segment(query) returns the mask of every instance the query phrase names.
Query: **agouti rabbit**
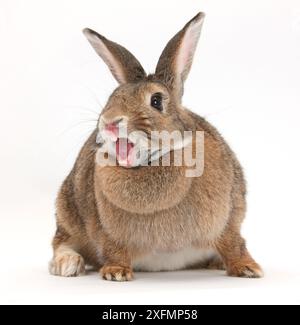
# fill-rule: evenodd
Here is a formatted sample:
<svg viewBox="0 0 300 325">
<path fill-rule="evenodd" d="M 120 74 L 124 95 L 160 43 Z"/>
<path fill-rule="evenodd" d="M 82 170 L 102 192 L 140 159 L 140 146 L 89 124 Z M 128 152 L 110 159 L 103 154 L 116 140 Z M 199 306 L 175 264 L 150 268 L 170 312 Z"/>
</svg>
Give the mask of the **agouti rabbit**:
<svg viewBox="0 0 300 325">
<path fill-rule="evenodd" d="M 109 98 L 101 114 L 96 128 L 84 145 L 72 170 L 62 185 L 57 198 L 57 229 L 53 241 L 54 256 L 49 266 L 51 275 L 76 276 L 85 272 L 85 265 L 91 265 L 99 269 L 102 277 L 107 280 L 125 281 L 133 279 L 133 270 L 153 271 L 174 270 L 197 266 L 226 269 L 228 275 L 253 278 L 262 276 L 262 270 L 250 255 L 240 234 L 240 227 L 245 215 L 245 183 L 241 167 L 235 155 L 215 128 L 205 120 L 182 106 L 183 85 L 189 72 L 205 15 L 201 12 L 191 20 L 169 41 L 160 57 L 154 74 L 147 75 L 138 60 L 126 49 L 89 29 L 84 30 L 85 35 L 95 50 L 108 66 L 119 85 Z M 187 146 L 184 141 L 178 145 L 174 142 L 168 150 L 159 149 L 155 151 L 145 148 L 153 131 L 171 133 L 177 130 L 181 135 L 186 131 L 192 132 L 190 143 L 195 154 L 196 131 L 203 132 L 203 170 L 198 177 L 188 177 L 186 173 L 189 168 L 184 162 L 180 165 L 175 164 L 174 154 Z M 166 167 L 162 162 L 165 154 L 170 154 L 170 163 Z M 120 135 L 125 128 L 131 135 Z M 101 163 L 107 158 L 108 164 Z"/>
</svg>

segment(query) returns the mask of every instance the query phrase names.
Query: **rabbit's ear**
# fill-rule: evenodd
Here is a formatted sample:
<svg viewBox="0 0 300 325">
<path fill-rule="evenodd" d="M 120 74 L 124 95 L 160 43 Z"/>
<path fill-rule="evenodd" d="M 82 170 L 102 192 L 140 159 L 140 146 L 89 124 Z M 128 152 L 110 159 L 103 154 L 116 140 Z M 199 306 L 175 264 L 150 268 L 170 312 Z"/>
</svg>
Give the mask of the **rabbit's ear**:
<svg viewBox="0 0 300 325">
<path fill-rule="evenodd" d="M 145 78 L 146 74 L 143 68 L 137 59 L 130 52 L 120 45 L 109 40 L 104 37 L 91 29 L 86 28 L 82 31 L 99 56 L 102 58 L 109 68 L 116 80 L 121 84 L 132 82 L 136 82 Z"/>
<path fill-rule="evenodd" d="M 154 76 L 168 85 L 172 91 L 174 91 L 180 100 L 183 93 L 183 84 L 186 79 L 191 67 L 194 55 L 200 34 L 205 14 L 200 12 L 192 19 L 168 42 L 159 59 Z"/>
</svg>

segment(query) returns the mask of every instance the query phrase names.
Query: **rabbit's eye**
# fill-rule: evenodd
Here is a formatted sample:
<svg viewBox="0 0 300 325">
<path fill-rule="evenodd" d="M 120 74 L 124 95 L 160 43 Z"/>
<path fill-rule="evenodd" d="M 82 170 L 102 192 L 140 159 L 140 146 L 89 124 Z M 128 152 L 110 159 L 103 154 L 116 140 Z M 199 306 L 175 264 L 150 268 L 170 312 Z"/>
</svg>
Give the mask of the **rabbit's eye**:
<svg viewBox="0 0 300 325">
<path fill-rule="evenodd" d="M 162 94 L 160 93 L 156 93 L 152 95 L 151 100 L 151 106 L 156 109 L 160 111 L 162 111 L 163 108 L 162 103 Z"/>
</svg>

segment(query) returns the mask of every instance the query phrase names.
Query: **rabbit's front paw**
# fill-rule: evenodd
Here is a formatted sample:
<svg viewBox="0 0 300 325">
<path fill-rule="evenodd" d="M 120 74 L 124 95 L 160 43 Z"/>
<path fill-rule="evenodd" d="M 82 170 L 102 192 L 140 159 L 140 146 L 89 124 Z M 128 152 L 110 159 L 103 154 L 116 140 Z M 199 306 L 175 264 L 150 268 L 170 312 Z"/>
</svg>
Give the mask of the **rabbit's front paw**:
<svg viewBox="0 0 300 325">
<path fill-rule="evenodd" d="M 250 262 L 246 263 L 240 262 L 230 266 L 227 270 L 228 275 L 237 277 L 252 278 L 260 278 L 264 276 L 264 274 L 260 266 L 255 262 Z"/>
<path fill-rule="evenodd" d="M 103 279 L 111 281 L 129 281 L 133 279 L 133 273 L 131 268 L 129 267 L 118 266 L 112 265 L 104 265 L 100 270 L 100 274 Z"/>
<path fill-rule="evenodd" d="M 49 264 L 49 272 L 53 275 L 55 275 L 69 277 L 81 275 L 85 273 L 85 264 L 83 258 L 78 254 L 67 254 L 63 255 L 59 255 L 53 258 L 53 259 Z"/>
</svg>

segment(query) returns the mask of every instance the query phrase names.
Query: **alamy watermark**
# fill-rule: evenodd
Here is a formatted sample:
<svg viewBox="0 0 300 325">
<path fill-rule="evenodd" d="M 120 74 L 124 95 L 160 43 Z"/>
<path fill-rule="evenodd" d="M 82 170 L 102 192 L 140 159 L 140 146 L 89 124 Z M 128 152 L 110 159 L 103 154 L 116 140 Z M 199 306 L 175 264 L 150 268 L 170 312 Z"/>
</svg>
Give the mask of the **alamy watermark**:
<svg viewBox="0 0 300 325">
<path fill-rule="evenodd" d="M 118 135 L 114 134 L 109 130 L 100 130 L 97 137 L 97 142 L 100 146 L 97 152 L 96 159 L 97 164 L 101 166 L 116 166 L 118 165 L 129 168 L 141 166 L 185 166 L 185 177 L 198 177 L 202 175 L 204 168 L 204 131 L 184 131 L 183 133 L 177 130 L 171 132 L 165 131 L 151 131 L 150 135 L 142 131 L 134 131 L 128 134 L 126 128 L 119 128 Z"/>
</svg>

